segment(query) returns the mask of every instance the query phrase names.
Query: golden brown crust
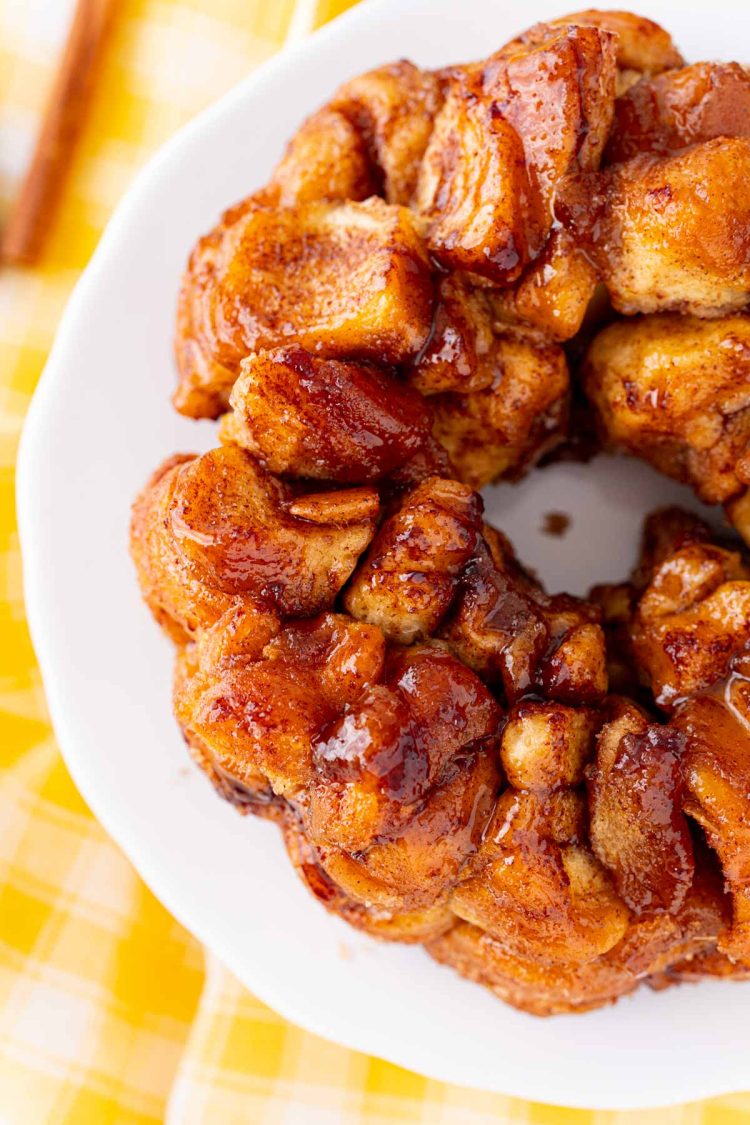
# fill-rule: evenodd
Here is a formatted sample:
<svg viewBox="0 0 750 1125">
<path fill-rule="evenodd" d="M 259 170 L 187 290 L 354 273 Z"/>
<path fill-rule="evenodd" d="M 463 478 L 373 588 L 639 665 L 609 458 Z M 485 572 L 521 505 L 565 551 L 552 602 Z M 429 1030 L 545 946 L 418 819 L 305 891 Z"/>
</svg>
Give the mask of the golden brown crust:
<svg viewBox="0 0 750 1125">
<path fill-rule="evenodd" d="M 581 796 L 570 789 L 547 794 L 508 790 L 500 799 L 474 866 L 475 874 L 459 886 L 451 899 L 454 912 L 461 918 L 486 931 L 515 956 L 547 962 L 588 962 L 602 955 L 622 938 L 627 926 L 628 909 L 618 897 L 610 878 L 584 842 L 585 805 Z"/>
<path fill-rule="evenodd" d="M 130 550 L 136 569 L 142 595 L 157 622 L 176 643 L 183 642 L 199 630 L 210 625 L 235 603 L 231 593 L 203 584 L 192 572 L 168 530 L 169 517 L 178 476 L 194 459 L 194 455 L 175 455 L 165 461 L 149 480 L 133 505 L 130 532 Z"/>
<path fill-rule="evenodd" d="M 727 502 L 745 489 L 745 457 L 750 439 L 750 316 L 734 315 L 711 320 L 664 313 L 632 320 L 620 320 L 599 332 L 587 352 L 583 370 L 585 391 L 594 407 L 605 444 L 647 459 L 660 471 L 692 485 L 704 502 Z"/>
<path fill-rule="evenodd" d="M 592 738 L 599 719 L 593 710 L 571 707 L 556 703 L 529 700 L 517 704 L 509 711 L 502 736 L 500 752 L 501 760 L 507 780 L 515 789 L 542 792 L 581 785 L 584 775 L 584 768 L 591 752 Z"/>
<path fill-rule="evenodd" d="M 562 225 L 552 231 L 541 254 L 524 272 L 514 287 L 492 291 L 490 295 L 492 309 L 500 324 L 525 325 L 538 330 L 554 341 L 566 341 L 575 336 L 580 330 L 596 289 L 597 281 L 597 270 L 584 249 L 577 242 L 570 230 Z"/>
<path fill-rule="evenodd" d="M 179 411 L 195 417 L 219 415 L 225 407 L 241 361 L 250 352 L 296 343 L 329 358 L 368 359 L 388 363 L 404 362 L 416 356 L 430 335 L 432 297 L 427 258 L 410 212 L 373 198 L 363 202 L 312 202 L 282 209 L 252 198 L 225 215 L 222 225 L 200 242 L 194 252 L 181 290 L 176 347 L 180 383 L 173 402 Z"/>
<path fill-rule="evenodd" d="M 333 614 L 268 629 L 253 611 L 242 607 L 231 611 L 200 638 L 196 652 L 182 657 L 182 670 L 175 683 L 175 713 L 188 739 L 198 739 L 205 754 L 228 776 L 253 789 L 259 780 L 277 796 L 290 798 L 313 780 L 312 738 L 372 679 L 380 674 L 386 654 L 380 631 Z"/>
<path fill-rule="evenodd" d="M 288 854 L 296 871 L 308 889 L 328 911 L 339 916 L 350 925 L 383 940 L 411 943 L 421 943 L 442 933 L 453 924 L 454 916 L 446 902 L 440 902 L 427 908 L 401 912 L 388 909 L 382 906 L 369 905 L 349 897 L 333 880 L 322 867 L 319 853 L 302 830 L 295 816 L 289 813 L 281 823 Z"/>
<path fill-rule="evenodd" d="M 500 285 L 513 282 L 542 249 L 552 224 L 555 194 L 560 181 L 574 169 L 596 169 L 608 134 L 613 108 L 614 84 L 614 36 L 596 29 L 573 26 L 551 31 L 546 38 L 512 52 L 502 50 L 483 63 L 455 70 L 422 164 L 416 199 L 418 208 L 429 222 L 428 248 L 446 268 L 470 270 Z"/>
<path fill-rule="evenodd" d="M 406 496 L 398 509 L 381 527 L 368 553 L 355 573 L 344 597 L 345 608 L 357 619 L 378 625 L 391 640 L 405 645 L 428 637 L 435 631 L 453 601 L 462 570 L 474 555 L 481 527 L 482 502 L 468 487 L 451 480 L 430 477 Z"/>
<path fill-rule="evenodd" d="M 689 699 L 677 711 L 671 725 L 686 738 L 684 770 L 687 793 L 684 810 L 703 828 L 708 843 L 716 852 L 721 862 L 727 889 L 733 895 L 733 921 L 719 934 L 718 949 L 746 969 L 750 968 L 750 786 L 750 738 L 748 732 L 750 701 L 748 655 L 744 653 L 732 661 L 729 675 L 712 695 L 703 695 Z"/>
<path fill-rule="evenodd" d="M 737 550 L 713 543 L 705 525 L 675 510 L 655 514 L 647 524 L 641 561 L 629 581 L 595 590 L 591 601 L 546 592 L 522 567 L 502 533 L 482 523 L 481 485 L 518 477 L 566 435 L 572 371 L 586 352 L 582 379 L 605 444 L 643 457 L 725 509 L 750 542 L 750 335 L 744 310 L 750 292 L 748 77 L 735 64 L 686 67 L 664 29 L 629 13 L 590 10 L 531 28 L 483 61 L 431 73 L 404 60 L 350 80 L 300 126 L 266 187 L 232 208 L 195 248 L 181 290 L 177 322 L 178 410 L 192 417 L 221 418 L 219 449 L 167 461 L 134 503 L 130 545 L 146 603 L 178 648 L 172 699 L 190 753 L 221 796 L 238 808 L 277 821 L 300 878 L 326 908 L 374 937 L 425 943 L 431 954 L 530 1013 L 584 1012 L 647 983 L 656 989 L 686 978 L 747 976 L 750 966 L 750 572 Z"/>
<path fill-rule="evenodd" d="M 619 71 L 627 75 L 653 75 L 683 65 L 684 60 L 675 46 L 669 33 L 654 21 L 627 11 L 587 9 L 559 17 L 553 20 L 535 25 L 505 46 L 504 51 L 515 51 L 520 46 L 540 41 L 549 36 L 550 29 L 577 26 L 598 28 L 615 36 L 616 60 Z"/>
<path fill-rule="evenodd" d="M 429 448 L 433 414 L 422 396 L 399 381 L 394 372 L 370 364 L 321 359 L 299 347 L 285 347 L 251 355 L 241 363 L 241 372 L 229 398 L 234 413 L 223 416 L 222 429 L 223 440 L 242 446 L 256 455 L 271 472 L 295 479 L 324 480 L 343 484 L 370 483 L 392 473 Z"/>
<path fill-rule="evenodd" d="M 683 783 L 681 759 L 683 744 L 678 732 L 653 723 L 634 705 L 623 700 L 598 735 L 596 755 L 587 772 L 589 793 L 590 837 L 593 851 L 611 874 L 619 894 L 630 909 L 637 915 L 659 912 L 677 913 L 684 903 L 692 885 L 695 870 L 692 841 L 687 821 L 682 811 Z"/>
<path fill-rule="evenodd" d="M 660 706 L 670 708 L 682 699 L 707 688 L 727 674 L 731 659 L 750 641 L 750 573 L 738 553 L 707 543 L 689 543 L 669 553 L 655 568 L 637 603 L 631 627 L 634 656 Z"/>
<path fill-rule="evenodd" d="M 644 555 L 635 578 L 640 591 L 631 622 L 633 652 L 641 674 L 661 706 L 673 714 L 667 729 L 660 727 L 660 738 L 679 759 L 679 774 L 672 773 L 672 827 L 682 829 L 674 817 L 677 802 L 699 826 L 722 866 L 727 891 L 732 895 L 732 916 L 717 935 L 717 950 L 737 963 L 739 974 L 750 964 L 750 798 L 750 739 L 747 734 L 750 711 L 748 648 L 750 641 L 750 574 L 738 554 L 710 543 L 704 526 L 671 512 L 658 535 L 652 526 L 645 538 Z"/>
<path fill-rule="evenodd" d="M 334 891 L 344 914 L 351 904 L 398 916 L 425 911 L 436 918 L 465 863 L 476 852 L 500 786 L 497 759 L 493 750 L 501 712 L 480 680 L 440 646 L 388 651 L 379 629 L 335 614 L 272 629 L 244 609 L 231 611 L 181 657 L 175 685 L 175 711 L 187 738 L 214 780 L 231 781 L 257 801 L 285 801 L 295 819 L 295 848 L 304 848 L 301 832 L 309 843 L 308 854 Z"/>
<path fill-rule="evenodd" d="M 617 312 L 627 314 L 675 311 L 702 316 L 717 316 L 742 310 L 750 297 L 750 195 L 745 188 L 750 174 L 750 140 L 721 137 L 661 157 L 646 153 L 594 175 L 584 175 L 570 185 L 562 202 L 562 218 L 589 251 Z"/>
<path fill-rule="evenodd" d="M 436 302 L 430 339 L 408 372 L 409 382 L 426 397 L 448 392 L 470 393 L 490 387 L 495 380 L 497 369 L 496 355 L 497 345 L 493 323 L 493 316 L 488 297 L 489 291 L 479 287 L 469 274 L 458 271 L 438 276 L 435 288 Z"/>
<path fill-rule="evenodd" d="M 443 83 L 439 74 L 421 70 L 408 60 L 401 60 L 352 79 L 341 87 L 332 100 L 331 106 L 353 123 L 364 142 L 377 177 L 382 183 L 382 194 L 389 203 L 408 205 L 412 202 L 422 159 L 432 131 L 434 119 L 443 101 Z"/>
<path fill-rule="evenodd" d="M 378 509 L 378 494 L 369 489 L 357 489 L 295 497 L 293 490 L 266 472 L 249 454 L 235 445 L 221 447 L 206 454 L 168 462 L 142 493 L 134 508 L 131 547 L 145 599 L 168 629 L 176 629 L 178 638 L 210 625 L 239 598 L 285 614 L 310 615 L 330 607 L 373 536 Z"/>
<path fill-rule="evenodd" d="M 489 354 L 483 360 L 484 371 L 492 373 L 492 382 L 482 389 L 460 394 L 450 392 L 433 396 L 430 401 L 434 414 L 434 433 L 447 452 L 459 478 L 477 490 L 496 479 L 515 479 L 564 438 L 568 414 L 569 380 L 565 355 L 555 343 L 539 344 L 507 332 L 494 338 Z"/>
<path fill-rule="evenodd" d="M 447 898 L 468 859 L 476 853 L 494 805 L 499 779 L 494 744 L 500 713 L 489 692 L 474 675 L 444 650 L 418 647 L 394 659 L 381 684 L 364 693 L 356 707 L 323 732 L 313 751 L 319 774 L 309 796 L 307 831 L 330 875 L 353 899 L 399 911 L 426 908 Z"/>
<path fill-rule="evenodd" d="M 272 189 L 278 190 L 278 202 L 283 206 L 319 201 L 361 201 L 376 193 L 376 179 L 371 166 L 364 138 L 344 114 L 327 105 L 309 117 L 298 130 L 290 142 L 270 181 Z"/>
<path fill-rule="evenodd" d="M 607 163 L 619 163 L 642 153 L 662 155 L 719 137 L 746 137 L 750 135 L 750 72 L 736 63 L 699 63 L 640 80 L 616 101 L 614 122 L 607 146 L 605 158 Z"/>
<path fill-rule="evenodd" d="M 595 607 L 563 594 L 551 598 L 519 565 L 508 542 L 495 529 L 485 526 L 483 535 L 463 573 L 451 611 L 442 624 L 439 635 L 464 662 L 490 683 L 502 690 L 509 703 L 534 693 L 563 703 L 582 704 L 598 703 L 607 691 L 606 658 L 603 635 Z"/>
<path fill-rule="evenodd" d="M 674 962 L 682 973 L 695 957 L 710 972 L 711 963 L 701 959 L 713 955 L 717 936 L 726 920 L 726 911 L 720 887 L 710 873 L 701 873 L 692 888 L 687 902 L 675 916 L 664 913 L 632 918 L 619 942 L 600 957 L 591 961 L 561 963 L 516 955 L 489 933 L 465 922 L 459 922 L 446 932 L 425 942 L 428 952 L 440 962 L 449 965 L 465 976 L 490 988 L 504 1001 L 536 1015 L 582 1012 L 603 1006 L 636 989 L 640 983 L 655 980 L 660 987 L 675 982 L 663 975 Z M 720 968 L 729 976 L 742 979 L 747 971 L 723 959 Z"/>
</svg>

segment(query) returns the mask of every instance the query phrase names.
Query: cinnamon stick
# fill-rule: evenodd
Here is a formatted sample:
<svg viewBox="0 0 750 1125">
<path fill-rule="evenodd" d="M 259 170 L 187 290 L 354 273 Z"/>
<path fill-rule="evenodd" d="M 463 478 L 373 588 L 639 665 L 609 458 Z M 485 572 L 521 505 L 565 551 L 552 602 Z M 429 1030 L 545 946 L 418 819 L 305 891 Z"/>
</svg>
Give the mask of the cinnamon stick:
<svg viewBox="0 0 750 1125">
<path fill-rule="evenodd" d="M 0 241 L 0 259 L 15 264 L 31 264 L 36 260 L 49 227 L 84 119 L 98 59 L 115 0 L 78 0 L 61 61 L 48 102 L 33 155 Z"/>
</svg>

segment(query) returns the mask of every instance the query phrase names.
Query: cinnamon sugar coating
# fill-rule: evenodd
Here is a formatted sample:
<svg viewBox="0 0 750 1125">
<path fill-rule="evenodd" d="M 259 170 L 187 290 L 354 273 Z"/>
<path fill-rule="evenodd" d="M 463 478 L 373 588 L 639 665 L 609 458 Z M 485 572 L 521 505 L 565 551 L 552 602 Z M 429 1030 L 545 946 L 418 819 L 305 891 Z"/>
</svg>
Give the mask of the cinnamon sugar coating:
<svg viewBox="0 0 750 1125">
<path fill-rule="evenodd" d="M 642 457 L 724 509 L 750 543 L 750 330 L 750 147 L 748 73 L 737 64 L 685 63 L 665 29 L 631 13 L 589 10 L 536 25 L 481 60 L 429 72 L 403 60 L 350 79 L 300 125 L 266 184 L 230 209 L 194 248 L 180 289 L 176 330 L 177 410 L 190 418 L 220 419 L 216 449 L 169 458 L 147 483 L 132 508 L 131 551 L 145 602 L 176 648 L 173 709 L 191 756 L 234 809 L 275 820 L 300 879 L 326 909 L 378 939 L 422 943 L 433 957 L 534 1015 L 587 1011 L 639 987 L 750 974 L 750 569 L 738 543 L 720 542 L 695 518 L 671 509 L 648 520 L 640 563 L 628 580 L 595 589 L 588 600 L 548 591 L 523 567 L 501 530 L 486 525 L 479 489 L 496 480 L 513 481 L 563 446 L 586 398 L 602 446 Z"/>
</svg>

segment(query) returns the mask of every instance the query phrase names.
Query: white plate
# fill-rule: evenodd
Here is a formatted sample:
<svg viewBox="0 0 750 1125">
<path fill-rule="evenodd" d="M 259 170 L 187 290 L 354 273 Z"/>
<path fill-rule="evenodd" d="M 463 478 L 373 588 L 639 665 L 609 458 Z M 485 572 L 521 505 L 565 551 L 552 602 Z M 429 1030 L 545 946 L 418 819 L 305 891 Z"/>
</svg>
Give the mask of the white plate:
<svg viewBox="0 0 750 1125">
<path fill-rule="evenodd" d="M 214 426 L 181 420 L 168 405 L 174 378 L 170 345 L 177 283 L 191 245 L 226 205 L 263 183 L 292 130 L 343 78 L 401 55 L 429 66 L 482 55 L 534 20 L 560 13 L 563 0 L 534 0 L 521 6 L 489 0 L 370 0 L 299 47 L 278 57 L 181 132 L 149 165 L 121 205 L 69 305 L 26 423 L 19 465 L 18 494 L 29 620 L 61 749 L 86 800 L 166 906 L 265 1001 L 289 1019 L 330 1039 L 440 1079 L 557 1104 L 625 1108 L 684 1101 L 750 1086 L 750 987 L 715 983 L 638 995 L 597 1013 L 542 1021 L 516 1012 L 415 949 L 376 943 L 327 915 L 297 882 L 274 826 L 235 814 L 189 764 L 170 711 L 171 651 L 141 604 L 127 550 L 128 505 L 152 469 L 171 451 L 203 449 L 214 443 Z M 489 510 L 551 586 L 582 592 L 591 581 L 622 577 L 631 565 L 639 517 L 650 507 L 685 493 L 639 465 L 602 460 L 590 467 L 565 466 L 537 473 L 521 486 L 491 492 Z M 671 28 L 688 58 L 735 57 L 746 0 L 691 6 L 680 0 L 652 0 L 647 12 Z M 563 541 L 538 534 L 542 514 L 552 508 L 573 513 L 573 529 Z"/>
</svg>

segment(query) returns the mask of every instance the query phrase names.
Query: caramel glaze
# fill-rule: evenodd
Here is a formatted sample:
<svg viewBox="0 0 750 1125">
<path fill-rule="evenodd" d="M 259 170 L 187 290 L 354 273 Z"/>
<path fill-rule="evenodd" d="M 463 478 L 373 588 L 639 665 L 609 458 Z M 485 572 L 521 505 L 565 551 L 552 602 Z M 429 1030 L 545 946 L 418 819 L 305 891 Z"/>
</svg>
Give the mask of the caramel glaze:
<svg viewBox="0 0 750 1125">
<path fill-rule="evenodd" d="M 444 766 L 435 738 L 434 726 L 411 705 L 420 692 L 427 690 L 439 693 L 439 722 L 456 731 L 465 730 L 475 715 L 487 711 L 490 718 L 496 710 L 479 680 L 461 667 L 448 652 L 438 649 L 418 651 L 413 657 L 400 650 L 391 653 L 385 679 L 386 692 L 371 687 L 358 702 L 356 710 L 349 712 L 314 740 L 313 756 L 321 775 L 334 781 L 351 781 L 364 771 L 370 775 L 387 798 L 399 804 L 410 804 L 422 798 Z"/>
<path fill-rule="evenodd" d="M 728 675 L 714 684 L 710 690 L 680 702 L 677 706 L 671 724 L 686 740 L 684 770 L 687 792 L 684 809 L 703 827 L 708 842 L 720 858 L 727 888 L 733 899 L 733 921 L 720 935 L 719 950 L 750 967 L 750 651 L 746 650 L 732 658 Z"/>
<path fill-rule="evenodd" d="M 686 67 L 664 29 L 628 13 L 588 11 L 535 27 L 479 63 L 428 73 L 405 61 L 350 80 L 298 130 L 267 186 L 231 209 L 194 250 L 179 296 L 176 350 L 180 379 L 174 406 L 189 417 L 221 418 L 221 446 L 203 455 L 171 458 L 148 483 L 134 506 L 130 545 L 145 599 L 177 647 L 173 708 L 192 755 L 220 793 L 238 809 L 277 820 L 295 869 L 319 901 L 352 924 L 384 939 L 424 942 L 434 956 L 530 1012 L 580 1011 L 611 1001 L 640 982 L 737 974 L 750 945 L 750 751 L 748 658 L 733 655 L 746 635 L 722 597 L 740 606 L 745 570 L 733 556 L 689 533 L 682 544 L 673 518 L 667 544 L 652 543 L 633 583 L 601 593 L 601 605 L 547 592 L 520 566 L 503 534 L 483 524 L 479 488 L 493 479 L 514 480 L 565 435 L 570 407 L 570 372 L 595 324 L 616 312 L 691 313 L 700 318 L 742 313 L 750 288 L 745 182 L 749 166 L 747 73 L 735 65 Z M 667 726 L 630 701 L 611 697 L 608 670 L 619 666 L 623 682 L 650 655 L 670 673 L 692 690 L 668 694 L 674 712 Z M 681 548 L 680 578 L 695 584 L 696 619 L 728 679 L 706 690 L 715 674 L 702 663 L 674 574 L 648 593 L 651 572 Z M 704 428 L 689 417 L 685 440 L 727 466 Z M 702 837 L 721 860 L 728 893 L 722 892 Z M 742 413 L 741 389 L 731 383 L 725 412 Z M 657 626 L 668 614 L 686 614 L 676 635 Z M 725 185 L 737 190 L 731 210 L 714 205 Z M 731 447 L 742 445 L 744 421 L 735 422 Z M 750 481 L 740 450 L 736 479 Z"/>
<path fill-rule="evenodd" d="M 589 803 L 591 818 L 590 832 L 594 851 L 612 873 L 619 893 L 632 911 L 638 915 L 664 911 L 675 915 L 685 901 L 693 882 L 695 870 L 692 841 L 688 823 L 682 811 L 684 792 L 682 762 L 685 740 L 679 731 L 653 724 L 632 705 L 620 704 L 620 715 L 602 730 L 599 736 L 596 760 L 588 767 Z"/>
<path fill-rule="evenodd" d="M 395 370 L 371 364 L 321 359 L 300 347 L 286 347 L 247 357 L 230 396 L 234 412 L 226 417 L 223 438 L 251 450 L 271 471 L 292 479 L 321 480 L 348 485 L 375 482 L 405 466 L 413 457 L 426 452 L 431 442 L 432 414 L 427 400 L 397 379 Z M 279 416 L 287 421 L 283 429 L 278 428 Z"/>
<path fill-rule="evenodd" d="M 429 479 L 398 501 L 392 527 L 363 572 L 398 574 L 399 550 L 433 580 L 444 565 L 442 622 L 422 644 L 400 645 L 367 620 L 368 600 L 361 602 L 362 622 L 336 612 L 344 595 L 331 593 L 326 613 L 300 622 L 274 616 L 275 593 L 250 603 L 246 593 L 185 652 L 175 707 L 194 754 L 224 796 L 242 809 L 279 820 L 297 870 L 320 902 L 353 924 L 391 940 L 427 941 L 435 955 L 482 980 L 499 957 L 513 979 L 546 972 L 550 957 L 561 967 L 557 992 L 549 982 L 536 998 L 493 977 L 492 987 L 522 1007 L 569 1011 L 602 1003 L 634 985 L 632 964 L 645 976 L 720 946 L 723 955 L 737 953 L 737 924 L 729 930 L 722 902 L 695 914 L 692 848 L 680 806 L 703 825 L 710 844 L 723 856 L 717 827 L 690 796 L 697 788 L 679 764 L 692 762 L 694 732 L 680 732 L 681 708 L 669 730 L 636 716 L 629 730 L 614 732 L 614 757 L 606 764 L 602 749 L 619 713 L 607 707 L 604 641 L 597 609 L 568 596 L 549 597 L 519 564 L 502 535 L 481 524 L 481 506 L 465 486 Z M 702 540 L 684 521 L 671 519 L 669 541 L 648 547 L 656 561 L 676 544 Z M 211 503 L 191 506 L 191 535 L 202 551 L 214 518 Z M 414 495 L 430 515 L 416 537 L 398 532 L 400 513 L 408 512 Z M 441 552 L 429 554 L 425 536 L 433 518 L 445 539 Z M 615 979 L 606 971 L 621 946 L 628 966 Z M 482 969 L 466 957 L 469 948 L 482 951 Z M 222 568 L 212 554 L 211 581 L 221 580 Z M 733 664 L 734 694 L 744 665 Z M 169 472 L 184 470 L 195 462 L 177 461 Z M 412 586 L 420 572 L 405 569 Z"/>
<path fill-rule="evenodd" d="M 634 656 L 639 670 L 670 717 L 665 737 L 677 736 L 679 741 L 669 749 L 679 757 L 680 773 L 674 780 L 674 793 L 683 811 L 699 826 L 708 844 L 720 861 L 733 915 L 717 936 L 717 949 L 733 963 L 747 963 L 750 957 L 750 676 L 750 651 L 745 600 L 750 593 L 747 570 L 739 553 L 722 549 L 707 540 L 706 527 L 694 518 L 669 509 L 651 518 L 647 524 L 642 560 L 633 577 L 640 596 L 633 617 Z"/>
<path fill-rule="evenodd" d="M 525 697 L 547 697 L 584 706 L 602 700 L 607 688 L 603 634 L 596 607 L 566 595 L 548 596 L 518 563 L 508 543 L 493 529 L 488 529 L 460 579 L 457 598 L 439 633 L 468 665 L 501 690 L 511 703 Z"/>
<path fill-rule="evenodd" d="M 429 443 L 421 423 L 400 424 L 401 375 L 426 395 L 447 394 L 435 407 L 435 442 L 448 450 L 450 473 L 475 488 L 500 477 L 514 480 L 557 442 L 567 427 L 568 369 L 556 341 L 572 334 L 583 315 L 595 282 L 576 247 L 560 234 L 553 201 L 568 174 L 598 167 L 610 125 L 614 103 L 616 38 L 604 20 L 586 19 L 581 25 L 549 26 L 512 51 L 501 50 L 484 63 L 432 74 L 403 61 L 352 80 L 303 125 L 268 186 L 227 212 L 219 225 L 198 244 L 187 269 L 179 305 L 176 353 L 181 378 L 174 404 L 189 417 L 217 417 L 234 408 L 224 436 L 254 451 L 271 470 L 285 476 L 347 481 L 372 480 L 407 467 L 386 411 L 359 459 L 351 435 L 373 429 L 356 425 L 370 395 L 377 415 L 384 395 L 393 397 L 397 424 L 422 456 Z M 295 364 L 340 363 L 336 380 L 331 366 L 319 368 L 314 389 L 326 380 L 323 397 L 287 393 L 267 362 L 259 412 L 258 384 L 242 376 L 282 349 L 297 346 Z M 505 284 L 539 261 L 541 278 L 553 269 L 562 280 L 552 306 L 539 296 L 533 276 L 506 319 L 482 292 L 486 282 Z M 324 448 L 314 415 L 324 409 L 343 440 Z M 373 371 L 372 388 L 343 366 L 381 364 L 382 372 Z M 565 304 L 565 278 L 578 288 L 577 300 Z M 289 430 L 302 430 L 297 446 L 288 450 Z M 488 174 L 475 175 L 483 160 Z"/>
<path fill-rule="evenodd" d="M 557 198 L 556 215 L 575 235 L 607 289 L 614 308 L 621 314 L 676 312 L 712 317 L 739 311 L 747 305 L 750 288 L 750 201 L 736 185 L 744 183 L 750 167 L 750 141 L 742 136 L 721 136 L 660 156 L 648 151 L 598 172 L 571 175 Z M 720 200 L 733 191 L 733 208 L 721 207 Z"/>
<path fill-rule="evenodd" d="M 605 153 L 605 163 L 616 163 L 627 160 L 643 152 L 664 155 L 682 148 L 723 136 L 750 136 L 750 73 L 737 63 L 698 63 L 681 69 L 667 71 L 657 76 L 641 79 L 616 101 L 613 125 Z"/>
</svg>

